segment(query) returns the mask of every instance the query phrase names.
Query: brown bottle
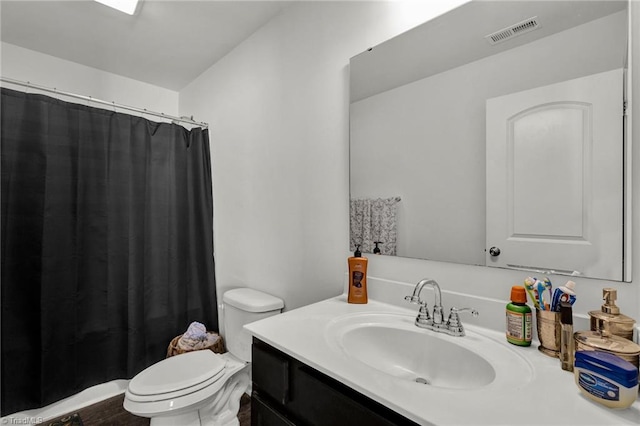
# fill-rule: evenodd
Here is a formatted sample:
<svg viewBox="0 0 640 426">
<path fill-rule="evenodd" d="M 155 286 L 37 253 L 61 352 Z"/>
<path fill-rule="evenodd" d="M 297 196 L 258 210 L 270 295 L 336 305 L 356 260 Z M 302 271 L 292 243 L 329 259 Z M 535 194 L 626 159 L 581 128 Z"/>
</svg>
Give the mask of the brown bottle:
<svg viewBox="0 0 640 426">
<path fill-rule="evenodd" d="M 635 320 L 632 318 L 620 313 L 620 309 L 615 303 L 617 296 L 617 290 L 613 288 L 603 288 L 603 299 L 605 302 L 601 307 L 600 311 L 589 311 L 590 321 L 590 329 L 593 331 L 599 331 L 604 329 L 604 322 L 608 323 L 608 331 L 614 335 L 631 340 L 633 339 L 633 332 Z"/>
<path fill-rule="evenodd" d="M 367 268 L 368 258 L 363 257 L 359 249 L 360 245 L 357 245 L 353 257 L 348 257 L 349 274 L 348 303 L 359 304 L 365 304 L 368 302 L 367 291 L 367 284 L 366 280 L 367 276 Z"/>
</svg>

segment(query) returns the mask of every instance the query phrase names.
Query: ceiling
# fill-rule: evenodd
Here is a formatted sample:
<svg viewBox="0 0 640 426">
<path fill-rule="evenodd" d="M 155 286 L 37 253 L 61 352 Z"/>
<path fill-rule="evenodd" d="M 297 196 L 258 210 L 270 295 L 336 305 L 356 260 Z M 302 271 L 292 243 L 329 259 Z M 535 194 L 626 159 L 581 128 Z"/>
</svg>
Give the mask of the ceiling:
<svg viewBox="0 0 640 426">
<path fill-rule="evenodd" d="M 124 14 L 91 0 L 60 1 L 56 0 L 36 1 L 15 1 L 0 0 L 0 38 L 4 42 L 176 91 L 184 87 L 276 15 L 291 1 L 157 0 L 143 0 L 134 16 Z"/>
</svg>

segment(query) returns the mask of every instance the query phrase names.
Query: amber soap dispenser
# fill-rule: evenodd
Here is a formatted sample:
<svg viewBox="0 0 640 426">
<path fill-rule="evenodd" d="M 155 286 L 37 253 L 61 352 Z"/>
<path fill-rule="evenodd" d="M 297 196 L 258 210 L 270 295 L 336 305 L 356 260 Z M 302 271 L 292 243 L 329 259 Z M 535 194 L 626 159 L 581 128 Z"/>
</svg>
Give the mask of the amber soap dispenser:
<svg viewBox="0 0 640 426">
<path fill-rule="evenodd" d="M 348 303 L 359 304 L 366 304 L 368 301 L 366 277 L 367 279 L 367 267 L 368 259 L 362 256 L 359 245 L 357 245 L 353 257 L 349 257 L 348 260 L 349 274 Z"/>
</svg>

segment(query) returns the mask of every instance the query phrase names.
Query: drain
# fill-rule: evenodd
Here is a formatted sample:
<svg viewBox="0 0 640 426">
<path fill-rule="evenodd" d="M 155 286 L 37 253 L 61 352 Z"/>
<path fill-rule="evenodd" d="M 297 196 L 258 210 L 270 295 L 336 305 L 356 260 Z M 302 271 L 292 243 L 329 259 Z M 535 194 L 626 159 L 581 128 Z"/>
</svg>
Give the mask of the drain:
<svg viewBox="0 0 640 426">
<path fill-rule="evenodd" d="M 416 384 L 417 383 L 424 384 L 429 384 L 429 381 L 427 379 L 420 377 L 419 377 L 415 379 Z"/>
</svg>

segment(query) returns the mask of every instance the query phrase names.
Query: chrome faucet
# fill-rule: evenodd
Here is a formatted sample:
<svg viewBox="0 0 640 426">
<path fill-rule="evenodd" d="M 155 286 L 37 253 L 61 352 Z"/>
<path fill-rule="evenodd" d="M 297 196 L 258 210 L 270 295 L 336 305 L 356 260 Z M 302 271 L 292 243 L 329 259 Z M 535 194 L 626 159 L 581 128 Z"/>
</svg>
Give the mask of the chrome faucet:
<svg viewBox="0 0 640 426">
<path fill-rule="evenodd" d="M 404 297 L 408 302 L 420 305 L 419 311 L 414 324 L 419 327 L 446 333 L 453 336 L 465 336 L 464 328 L 459 318 L 459 313 L 464 312 L 470 312 L 474 317 L 478 317 L 478 312 L 470 308 L 465 308 L 461 309 L 454 307 L 451 308 L 450 314 L 446 323 L 444 322 L 443 309 L 441 303 L 441 290 L 437 282 L 432 279 L 422 279 L 415 287 L 412 295 Z M 420 293 L 425 286 L 433 287 L 435 295 L 435 301 L 432 315 L 430 315 L 426 301 L 420 300 Z"/>
</svg>

